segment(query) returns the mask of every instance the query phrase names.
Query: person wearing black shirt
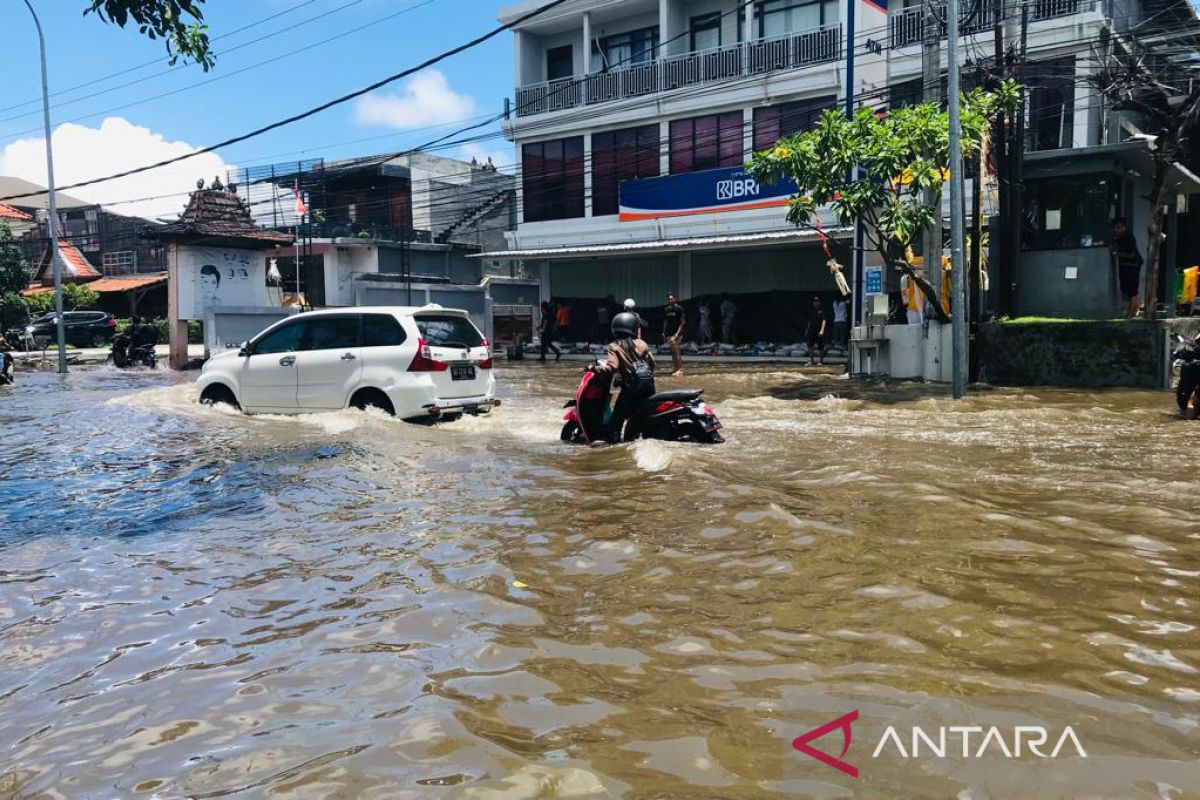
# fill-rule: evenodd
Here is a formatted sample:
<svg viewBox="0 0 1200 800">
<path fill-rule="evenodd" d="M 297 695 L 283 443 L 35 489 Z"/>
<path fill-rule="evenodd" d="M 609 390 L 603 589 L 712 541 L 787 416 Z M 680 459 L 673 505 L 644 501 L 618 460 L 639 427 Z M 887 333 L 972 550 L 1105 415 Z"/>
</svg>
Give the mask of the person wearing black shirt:
<svg viewBox="0 0 1200 800">
<path fill-rule="evenodd" d="M 684 309 L 677 301 L 676 297 L 673 293 L 667 295 L 667 302 L 664 312 L 663 337 L 671 352 L 674 370 L 671 376 L 676 377 L 683 375 L 683 364 L 681 352 L 681 347 L 686 318 Z"/>
<path fill-rule="evenodd" d="M 1113 236 L 1110 249 L 1117 271 L 1120 290 L 1127 303 L 1127 317 L 1132 318 L 1139 314 L 1139 291 L 1140 277 L 1143 260 L 1138 250 L 1136 239 L 1129 229 L 1125 217 L 1117 217 L 1113 223 Z"/>
<path fill-rule="evenodd" d="M 812 313 L 808 326 L 807 344 L 809 349 L 810 365 L 816 365 L 816 356 L 819 351 L 820 364 L 823 365 L 825 356 L 824 345 L 827 329 L 827 316 L 819 297 L 812 297 Z"/>
</svg>

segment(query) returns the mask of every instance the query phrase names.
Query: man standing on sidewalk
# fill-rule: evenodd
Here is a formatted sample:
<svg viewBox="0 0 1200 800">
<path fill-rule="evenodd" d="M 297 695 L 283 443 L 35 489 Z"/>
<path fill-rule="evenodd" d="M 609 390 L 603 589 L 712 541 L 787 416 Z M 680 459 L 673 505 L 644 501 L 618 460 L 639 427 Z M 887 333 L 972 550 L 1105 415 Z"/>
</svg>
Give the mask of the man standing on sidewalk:
<svg viewBox="0 0 1200 800">
<path fill-rule="evenodd" d="M 683 307 L 678 304 L 676 296 L 672 293 L 667 295 L 667 303 L 664 310 L 663 337 L 671 352 L 674 369 L 671 377 L 677 377 L 683 375 L 683 364 L 681 352 L 682 340 L 686 319 Z"/>
</svg>

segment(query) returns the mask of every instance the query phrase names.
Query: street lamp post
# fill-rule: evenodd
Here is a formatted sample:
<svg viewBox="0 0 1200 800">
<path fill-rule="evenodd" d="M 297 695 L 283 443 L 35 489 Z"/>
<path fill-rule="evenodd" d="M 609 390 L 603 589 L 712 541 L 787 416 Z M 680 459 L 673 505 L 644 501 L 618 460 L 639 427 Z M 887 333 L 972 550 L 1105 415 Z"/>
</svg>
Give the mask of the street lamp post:
<svg viewBox="0 0 1200 800">
<path fill-rule="evenodd" d="M 46 145 L 48 196 L 48 226 L 49 246 L 53 266 L 55 309 L 57 321 L 56 327 L 58 355 L 58 372 L 63 375 L 68 371 L 65 348 L 65 327 L 63 311 L 62 280 L 62 262 L 59 250 L 58 223 L 49 104 L 49 98 L 45 43 L 40 21 L 29 0 L 23 0 L 34 19 L 39 41 L 43 103 L 43 117 Z"/>
</svg>

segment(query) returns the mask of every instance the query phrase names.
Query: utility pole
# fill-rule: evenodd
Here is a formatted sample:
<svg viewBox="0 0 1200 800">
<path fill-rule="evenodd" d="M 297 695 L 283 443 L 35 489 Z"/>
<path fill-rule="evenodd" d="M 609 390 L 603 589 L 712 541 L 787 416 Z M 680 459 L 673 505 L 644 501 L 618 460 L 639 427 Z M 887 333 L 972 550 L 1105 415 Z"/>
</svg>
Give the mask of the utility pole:
<svg viewBox="0 0 1200 800">
<path fill-rule="evenodd" d="M 949 151 L 951 232 L 950 255 L 952 275 L 951 307 L 952 319 L 953 397 L 959 400 L 966 395 L 968 372 L 967 319 L 969 312 L 966 302 L 965 283 L 965 266 L 963 262 L 964 217 L 964 183 L 961 141 L 961 115 L 960 76 L 958 67 L 959 27 L 958 0 L 948 0 L 946 7 L 947 29 L 949 127 Z"/>
<path fill-rule="evenodd" d="M 1017 263 L 1020 256 L 1023 200 L 1022 172 L 1025 143 L 1025 111 L 1024 90 L 1013 118 L 1008 140 L 1007 181 L 1007 213 L 1004 251 L 1006 255 L 1002 273 L 1003 279 L 999 288 L 1002 296 L 1001 306 L 1009 315 L 1016 310 L 1018 279 Z M 1017 12 L 1006 18 L 1006 25 L 1019 24 L 1018 32 L 1010 27 L 1006 34 L 1006 39 L 1012 38 L 1009 34 L 1018 34 L 1019 43 L 1011 73 L 1014 79 L 1020 80 L 1026 56 L 1028 25 L 1028 3 L 1024 0 L 1016 0 L 1017 8 L 1006 9 Z"/>
<path fill-rule="evenodd" d="M 1008 232 L 1013 212 L 1010 199 L 1011 188 L 1009 184 L 1009 151 L 1005 115 L 999 113 L 994 120 L 990 150 L 996 167 L 998 196 L 997 225 L 989 227 L 995 266 L 994 273 L 996 285 L 989 304 L 1000 316 L 1009 314 L 1008 287 L 1011 282 L 1011 261 L 1016 256 L 1008 251 Z M 1010 16 L 1004 2 L 997 5 L 999 10 L 994 26 L 994 58 L 997 81 L 1008 78 L 1007 54 L 1005 48 L 1005 31 Z"/>
<path fill-rule="evenodd" d="M 934 6 L 927 2 L 923 8 L 922 89 L 922 101 L 936 103 L 940 106 L 944 99 L 942 92 L 940 59 L 941 37 L 941 22 Z M 938 285 L 935 269 L 939 269 L 943 238 L 940 206 L 937 210 L 935 224 L 925 232 L 922 242 L 922 252 L 926 269 L 926 278 Z M 927 205 L 934 205 L 935 198 L 932 190 L 926 190 L 924 200 Z"/>
<path fill-rule="evenodd" d="M 54 296 L 56 319 L 56 333 L 58 356 L 58 373 L 67 374 L 67 366 L 65 346 L 65 326 L 62 287 L 62 258 L 59 250 L 58 227 L 58 219 L 53 159 L 52 135 L 49 110 L 49 98 L 45 43 L 40 21 L 29 0 L 24 1 L 34 19 L 39 41 L 42 90 L 43 118 L 47 162 L 48 214 L 47 226 L 54 281 Z"/>
</svg>

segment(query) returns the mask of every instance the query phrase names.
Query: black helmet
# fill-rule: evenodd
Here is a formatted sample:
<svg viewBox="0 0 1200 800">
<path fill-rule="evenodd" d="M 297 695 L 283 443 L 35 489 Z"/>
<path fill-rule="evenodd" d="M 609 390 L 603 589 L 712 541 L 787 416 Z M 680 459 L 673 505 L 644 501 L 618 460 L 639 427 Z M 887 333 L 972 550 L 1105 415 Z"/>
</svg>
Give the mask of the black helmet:
<svg viewBox="0 0 1200 800">
<path fill-rule="evenodd" d="M 616 315 L 611 322 L 611 330 L 614 337 L 619 338 L 631 338 L 636 337 L 638 329 L 638 319 L 637 315 L 627 312 L 623 312 Z"/>
</svg>

